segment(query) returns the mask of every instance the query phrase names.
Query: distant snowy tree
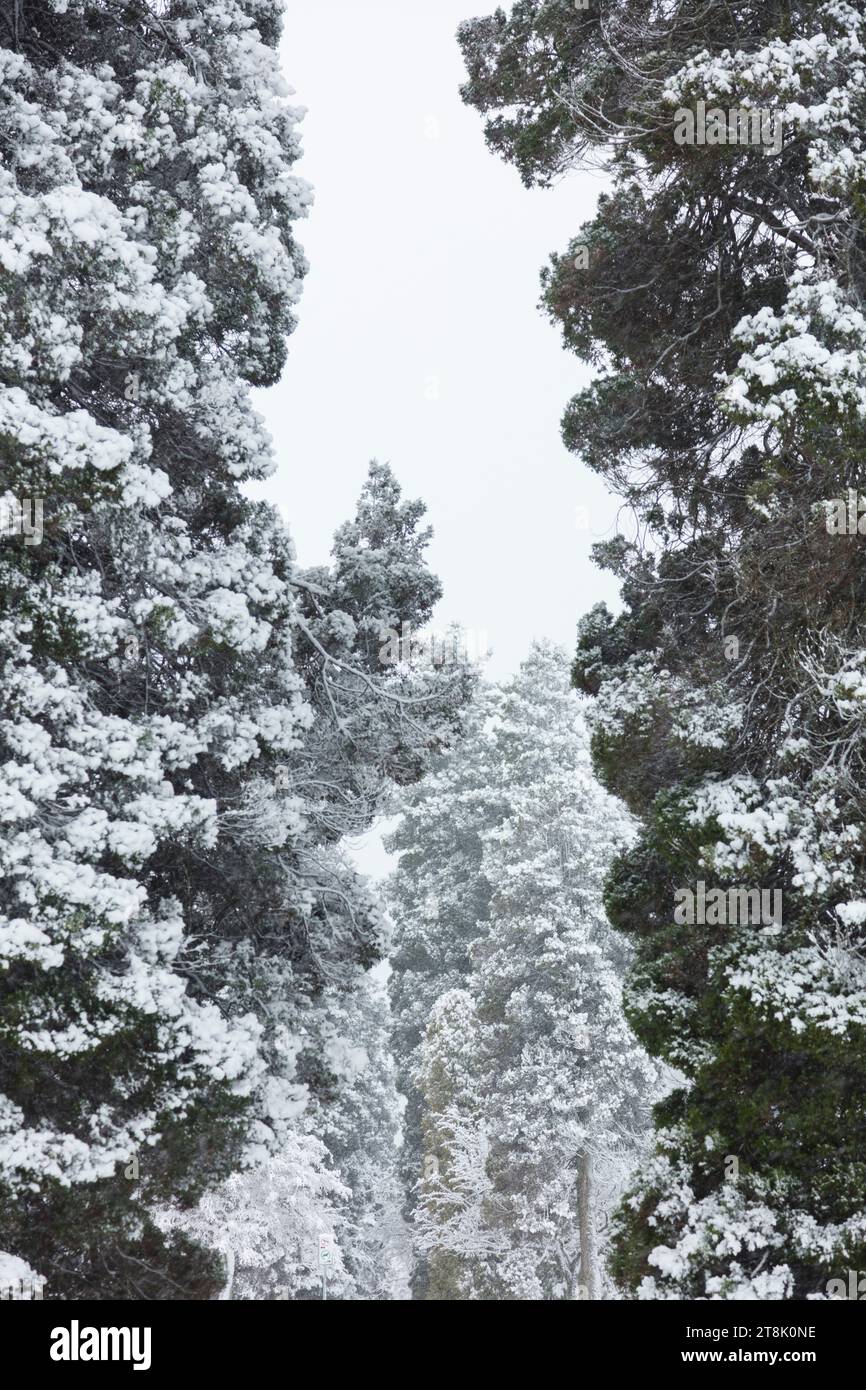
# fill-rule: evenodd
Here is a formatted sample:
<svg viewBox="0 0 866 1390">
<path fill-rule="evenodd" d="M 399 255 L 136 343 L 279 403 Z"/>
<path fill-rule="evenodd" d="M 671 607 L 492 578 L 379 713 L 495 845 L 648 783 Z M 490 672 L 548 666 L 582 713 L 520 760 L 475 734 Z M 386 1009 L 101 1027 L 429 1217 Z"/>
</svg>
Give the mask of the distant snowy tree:
<svg viewBox="0 0 866 1390">
<path fill-rule="evenodd" d="M 416 1246 L 427 1258 L 425 1297 L 429 1300 L 467 1300 L 484 1297 L 484 1259 L 505 1254 L 506 1244 L 494 1221 L 496 1200 L 488 1165 L 490 1148 L 484 1106 L 479 1083 L 478 1024 L 474 1001 L 467 990 L 449 990 L 435 1001 L 418 1055 L 416 1077 L 422 1104 L 422 1162 L 413 1221 Z"/>
<path fill-rule="evenodd" d="M 489 910 L 490 887 L 481 872 L 482 851 L 481 828 L 499 823 L 506 811 L 492 774 L 492 721 L 500 694 L 495 687 L 482 685 L 466 714 L 459 756 L 441 757 L 421 784 L 400 799 L 401 821 L 386 843 L 390 851 L 400 854 L 400 869 L 388 883 L 388 896 L 397 927 L 392 955 L 393 972 L 389 980 L 394 1020 L 393 1044 L 399 1086 L 406 1098 L 400 1173 L 408 1196 L 407 1215 L 413 1213 L 424 1148 L 424 1105 L 416 1071 L 426 1028 L 439 995 L 464 988 L 471 966 L 469 947 L 483 929 Z M 425 1287 L 426 1264 L 423 1260 L 414 1280 L 416 1294 Z"/>
<path fill-rule="evenodd" d="M 318 1055 L 324 1072 L 317 1088 L 318 1103 L 310 1110 L 309 1127 L 323 1139 L 348 1196 L 339 1213 L 335 1228 L 346 1270 L 347 1298 L 378 1301 L 408 1298 L 412 1251 L 402 1214 L 403 1192 L 398 1170 L 403 1104 L 397 1090 L 391 1039 L 392 1022 L 386 986 L 378 976 L 361 972 L 355 985 L 338 997 L 322 997 Z"/>
<path fill-rule="evenodd" d="M 593 779 L 579 704 L 570 688 L 567 658 L 559 650 L 538 644 L 518 675 L 481 700 L 483 738 L 467 750 L 466 778 L 461 780 L 462 747 L 449 760 L 450 782 L 441 769 L 408 796 L 412 818 L 393 837 L 394 846 L 412 845 L 393 879 L 398 928 L 396 1009 L 407 995 L 399 970 L 424 965 L 427 992 L 434 990 L 437 964 L 447 989 L 432 1009 L 422 1045 L 411 1059 L 422 1138 L 417 1217 L 420 1247 L 428 1253 L 427 1298 L 563 1299 L 604 1294 L 597 1239 L 596 1171 L 636 1157 L 648 1120 L 648 1104 L 660 1094 L 659 1073 L 628 1031 L 622 1012 L 619 978 L 625 955 L 602 910 L 603 883 L 612 855 L 632 834 L 626 813 Z M 432 891 L 440 916 L 437 955 L 428 953 L 429 917 L 412 911 L 413 894 L 429 907 Z M 437 865 L 430 854 L 423 879 L 418 876 L 419 845 L 435 850 L 442 896 L 432 887 Z M 461 902 L 453 927 L 448 915 L 456 868 Z M 430 806 L 431 840 L 425 844 L 424 809 Z M 469 903 L 481 909 L 467 918 Z"/>
<path fill-rule="evenodd" d="M 358 965 L 354 978 L 308 997 L 290 977 L 275 970 L 268 985 L 268 966 L 257 963 L 259 990 L 267 989 L 268 1011 L 283 1043 L 284 1074 L 270 1076 L 271 1092 L 283 1095 L 283 1107 L 272 1115 L 278 1141 L 265 1149 L 253 1166 L 231 1177 L 215 1191 L 207 1193 L 193 1213 L 169 1209 L 159 1217 L 166 1230 L 180 1229 L 218 1250 L 226 1262 L 227 1278 L 221 1299 L 306 1299 L 319 1296 L 318 1236 L 334 1236 L 335 1261 L 328 1274 L 328 1297 L 380 1301 L 407 1298 L 411 1249 L 401 1213 L 402 1193 L 397 1170 L 402 1104 L 397 1091 L 390 1042 L 391 1019 L 384 983 Z M 291 1076 L 293 1085 L 277 1086 Z"/>
<path fill-rule="evenodd" d="M 160 1223 L 167 1231 L 180 1228 L 202 1244 L 218 1251 L 224 1260 L 225 1284 L 219 1296 L 223 1300 L 250 1299 L 293 1299 L 316 1296 L 322 1284 L 318 1264 L 318 1237 L 333 1234 L 340 1206 L 349 1195 L 330 1168 L 328 1150 L 314 1137 L 292 1136 L 285 1141 L 279 1154 L 254 1168 L 233 1175 L 218 1188 L 205 1194 L 194 1213 L 163 1212 Z M 338 1288 L 344 1283 L 343 1263 L 338 1248 L 332 1273 Z"/>
</svg>

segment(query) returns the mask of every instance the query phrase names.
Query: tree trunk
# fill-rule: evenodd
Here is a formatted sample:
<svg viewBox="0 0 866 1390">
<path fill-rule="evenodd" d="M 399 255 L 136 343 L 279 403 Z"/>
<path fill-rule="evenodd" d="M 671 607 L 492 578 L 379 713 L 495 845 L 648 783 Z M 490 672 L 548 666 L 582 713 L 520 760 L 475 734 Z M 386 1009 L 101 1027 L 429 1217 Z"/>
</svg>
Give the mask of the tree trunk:
<svg viewBox="0 0 866 1390">
<path fill-rule="evenodd" d="M 226 1283 L 223 1289 L 219 1295 L 219 1301 L 232 1301 L 235 1267 L 235 1253 L 233 1249 L 229 1249 L 225 1252 L 226 1264 Z"/>
<path fill-rule="evenodd" d="M 591 1156 L 588 1151 L 581 1156 L 578 1182 L 578 1213 L 581 1257 L 580 1264 L 580 1297 L 593 1301 L 599 1301 L 603 1298 L 601 1271 L 599 1262 L 595 1226 L 595 1190 Z"/>
</svg>

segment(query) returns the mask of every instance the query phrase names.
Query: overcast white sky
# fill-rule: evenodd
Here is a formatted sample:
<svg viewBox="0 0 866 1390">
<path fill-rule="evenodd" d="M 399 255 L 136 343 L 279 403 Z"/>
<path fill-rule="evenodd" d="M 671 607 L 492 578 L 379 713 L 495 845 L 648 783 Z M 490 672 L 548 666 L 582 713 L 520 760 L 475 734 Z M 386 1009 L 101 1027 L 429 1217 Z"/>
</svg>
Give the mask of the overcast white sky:
<svg viewBox="0 0 866 1390">
<path fill-rule="evenodd" d="M 617 507 L 598 480 L 564 449 L 558 432 L 562 410 L 586 377 L 585 369 L 560 346 L 559 335 L 538 310 L 540 269 L 592 213 L 602 184 L 596 176 L 572 176 L 551 191 L 525 190 L 516 172 L 486 149 L 480 117 L 459 100 L 463 66 L 454 35 L 459 21 L 495 9 L 495 0 L 288 0 L 282 57 L 285 74 L 308 112 L 303 128 L 305 155 L 298 169 L 316 188 L 316 207 L 298 231 L 311 265 L 283 380 L 257 397 L 275 439 L 280 468 L 265 490 L 287 519 L 303 565 L 326 562 L 334 528 L 351 515 L 371 457 L 390 462 L 407 496 L 424 498 L 435 533 L 429 560 L 446 587 L 435 625 L 457 620 L 492 646 L 491 677 L 515 670 L 534 636 L 547 636 L 571 648 L 578 616 L 600 598 L 615 599 L 615 583 L 591 564 L 589 546 L 612 526 Z M 591 531 L 578 530 L 577 508 L 587 508 Z"/>
<path fill-rule="evenodd" d="M 493 0 L 288 0 L 283 69 L 308 113 L 303 129 L 305 156 L 298 169 L 316 188 L 316 205 L 299 232 L 311 265 L 283 380 L 257 398 L 276 440 L 280 469 L 266 491 L 282 507 L 304 564 L 326 561 L 334 528 L 352 514 L 370 457 L 390 461 L 407 494 L 424 498 L 436 533 L 430 561 L 446 587 L 436 625 L 455 619 L 490 639 L 494 677 L 515 669 L 536 634 L 572 645 L 577 616 L 600 597 L 611 599 L 614 585 L 589 562 L 592 534 L 577 530 L 577 507 L 588 508 L 592 531 L 600 535 L 611 523 L 616 508 L 597 479 L 563 448 L 558 434 L 561 412 L 586 375 L 538 310 L 540 269 L 591 214 L 602 183 L 594 177 L 572 176 L 551 191 L 525 190 L 515 171 L 487 151 L 478 114 L 462 106 L 458 90 L 464 71 L 454 35 L 459 21 L 494 8 Z"/>
</svg>

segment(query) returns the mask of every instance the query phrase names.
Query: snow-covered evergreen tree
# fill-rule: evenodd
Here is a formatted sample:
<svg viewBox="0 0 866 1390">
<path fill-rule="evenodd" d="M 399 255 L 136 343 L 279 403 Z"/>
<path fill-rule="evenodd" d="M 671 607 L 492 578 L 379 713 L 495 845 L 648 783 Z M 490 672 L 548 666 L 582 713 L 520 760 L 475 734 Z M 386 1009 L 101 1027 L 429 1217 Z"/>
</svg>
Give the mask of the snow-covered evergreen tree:
<svg viewBox="0 0 866 1390">
<path fill-rule="evenodd" d="M 31 1301 L 44 1299 L 44 1277 L 37 1274 L 26 1262 L 19 1258 L 0 1251 L 0 1301 Z"/>
<path fill-rule="evenodd" d="M 394 624 L 423 626 L 441 590 L 423 562 L 429 531 L 419 531 L 422 504 L 404 501 L 389 469 L 373 463 L 354 521 L 341 528 L 334 542 L 334 564 L 294 578 L 303 595 L 296 652 L 314 719 L 295 753 L 280 763 L 273 782 L 257 781 L 238 823 L 242 827 L 247 899 L 237 903 L 236 929 L 229 936 L 224 923 L 203 935 L 197 971 L 209 990 L 254 1013 L 262 1022 L 261 1052 L 266 1063 L 246 1160 L 266 1168 L 288 1143 L 303 1162 L 298 1136 L 325 1137 L 325 1170 L 344 1184 L 346 1200 L 336 1216 L 323 1209 L 320 1225 L 334 1231 L 345 1257 L 344 1276 L 331 1275 L 331 1297 L 403 1297 L 408 1259 L 395 1169 L 399 1103 L 387 1051 L 389 1021 L 366 973 L 388 950 L 388 926 L 380 899 L 337 848 L 341 839 L 365 831 L 397 785 L 413 781 L 429 762 L 432 749 L 448 743 L 461 728 L 462 711 L 477 678 L 458 656 L 438 668 L 382 665 L 380 635 Z M 287 1298 L 308 1297 L 310 1273 L 301 1256 L 278 1265 L 271 1257 L 258 1259 L 259 1275 L 233 1285 L 239 1290 L 282 1288 Z M 323 1184 L 318 1149 L 309 1174 L 296 1170 L 291 1180 L 312 1193 Z M 255 1184 L 234 1185 L 230 1200 L 254 1200 Z"/>
<path fill-rule="evenodd" d="M 568 347 L 600 370 L 566 410 L 562 436 L 635 509 L 638 540 L 600 545 L 600 561 L 623 581 L 623 612 L 592 611 L 582 625 L 574 677 L 580 690 L 597 698 L 593 739 L 598 775 L 645 821 L 641 838 L 615 869 L 607 899 L 613 921 L 637 943 L 628 1014 L 644 1044 L 682 1070 L 688 1082 L 659 1109 L 659 1149 L 635 1185 L 621 1224 L 617 1261 L 621 1279 L 644 1298 L 823 1299 L 832 1281 L 866 1263 L 862 1129 L 866 1097 L 864 783 L 864 449 L 866 445 L 866 247 L 863 203 L 866 23 L 863 5 L 836 0 L 730 6 L 724 1 L 647 6 L 638 0 L 518 0 L 463 27 L 467 100 L 486 116 L 488 140 L 531 182 L 547 183 L 569 166 L 603 162 L 613 176 L 596 214 L 544 274 L 545 305 Z M 710 893 L 781 893 L 781 922 L 711 917 L 687 924 L 676 915 L 677 893 L 701 882 Z"/>
<path fill-rule="evenodd" d="M 619 977 L 625 950 L 607 923 L 602 903 L 604 877 L 613 854 L 632 833 L 625 812 L 593 779 L 579 703 L 570 688 L 567 658 L 558 649 L 537 644 L 519 674 L 481 699 L 482 737 L 466 749 L 466 780 L 460 778 L 464 747 L 450 756 L 448 777 L 441 769 L 408 795 L 411 816 L 392 839 L 396 847 L 412 843 L 393 880 L 399 949 L 395 957 L 395 1009 L 405 997 L 404 963 L 425 966 L 427 995 L 435 988 L 436 972 L 429 952 L 431 903 L 440 927 L 436 956 L 445 988 L 432 1009 L 423 1042 L 410 1059 L 422 1134 L 416 1221 L 421 1249 L 428 1252 L 427 1298 L 560 1299 L 603 1296 L 596 1236 L 595 1171 L 635 1157 L 658 1089 L 658 1072 L 631 1035 L 622 1014 Z M 452 924 L 448 906 L 459 893 L 460 907 Z M 428 806 L 432 840 L 424 841 Z M 415 1010 L 405 1023 L 418 1027 Z"/>
<path fill-rule="evenodd" d="M 238 483 L 271 470 L 270 446 L 248 401 L 249 385 L 276 379 L 305 264 L 290 235 L 310 196 L 290 170 L 297 154 L 296 122 L 276 60 L 277 3 L 115 5 L 46 0 L 16 9 L 0 50 L 0 257 L 5 285 L 0 308 L 0 490 L 18 500 L 42 499 L 43 533 L 39 544 L 9 536 L 0 547 L 0 768 L 0 949 L 3 955 L 0 1085 L 0 1220 L 5 1242 L 43 1270 L 54 1293 L 159 1297 L 165 1285 L 196 1298 L 214 1286 L 214 1264 L 179 1241 L 172 1256 L 145 1215 L 150 1198 L 193 1195 L 237 1158 L 241 1117 L 260 1078 L 259 1022 L 196 989 L 183 963 L 190 933 L 216 911 L 212 859 L 254 764 L 271 764 L 295 748 L 310 716 L 294 661 L 290 545 L 268 516 L 242 502 Z"/>
<path fill-rule="evenodd" d="M 356 517 L 338 536 L 331 570 L 304 576 L 275 511 L 247 500 L 241 485 L 273 471 L 272 449 L 248 393 L 280 375 L 305 265 L 291 232 L 311 196 L 291 170 L 298 153 L 297 119 L 278 65 L 280 0 L 136 0 L 121 9 L 101 0 L 36 0 L 3 11 L 0 35 L 0 497 L 42 515 L 40 534 L 4 537 L 0 550 L 0 1221 L 0 1246 L 40 1270 L 57 1297 L 208 1297 L 223 1285 L 222 1262 L 170 1223 L 153 1224 L 150 1208 L 194 1203 L 208 1186 L 297 1142 L 311 1091 L 295 1069 L 304 1047 L 297 1020 L 325 984 L 346 990 L 380 952 L 379 910 L 327 853 L 340 837 L 368 826 L 389 783 L 411 781 L 453 728 L 470 679 L 461 671 L 404 672 L 377 668 L 371 633 L 396 619 L 423 624 L 439 589 L 424 567 L 420 504 L 404 502 L 389 470 L 374 465 Z"/>
</svg>

